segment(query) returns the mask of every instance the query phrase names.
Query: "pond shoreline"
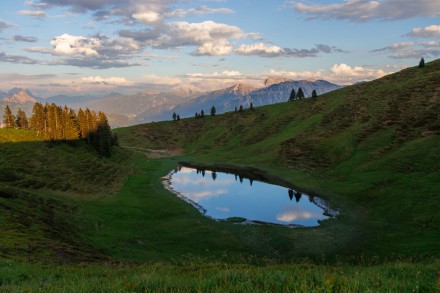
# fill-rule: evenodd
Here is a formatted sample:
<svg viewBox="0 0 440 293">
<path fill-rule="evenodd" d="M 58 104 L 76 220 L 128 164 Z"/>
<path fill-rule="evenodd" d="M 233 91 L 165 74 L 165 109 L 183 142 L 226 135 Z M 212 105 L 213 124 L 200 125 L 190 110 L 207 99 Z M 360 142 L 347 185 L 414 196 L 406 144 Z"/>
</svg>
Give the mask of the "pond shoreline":
<svg viewBox="0 0 440 293">
<path fill-rule="evenodd" d="M 313 203 L 322 209 L 332 218 L 334 218 L 340 214 L 340 210 L 337 209 L 330 205 L 317 194 L 314 192 L 302 190 L 297 187 L 289 181 L 285 179 L 275 175 L 269 173 L 269 172 L 254 167 L 244 166 L 238 166 L 227 164 L 207 164 L 183 161 L 179 161 L 178 164 L 179 166 L 205 170 L 222 172 L 227 173 L 235 174 L 239 173 L 245 178 L 268 183 L 282 186 L 291 189 L 296 193 L 298 192 L 302 193 L 307 194 Z"/>
</svg>

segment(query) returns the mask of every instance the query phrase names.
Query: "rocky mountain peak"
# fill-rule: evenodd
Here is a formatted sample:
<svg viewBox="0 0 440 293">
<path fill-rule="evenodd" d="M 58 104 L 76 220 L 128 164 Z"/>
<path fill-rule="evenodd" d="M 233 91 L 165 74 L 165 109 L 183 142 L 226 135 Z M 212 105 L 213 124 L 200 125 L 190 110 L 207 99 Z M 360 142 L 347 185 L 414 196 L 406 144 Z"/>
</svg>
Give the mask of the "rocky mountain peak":
<svg viewBox="0 0 440 293">
<path fill-rule="evenodd" d="M 246 95 L 255 90 L 257 89 L 249 85 L 241 83 L 240 83 L 233 86 L 228 89 L 229 92 L 240 93 L 238 94 Z"/>
<path fill-rule="evenodd" d="M 288 78 L 272 77 L 268 77 L 265 81 L 264 83 L 265 87 L 268 87 L 272 85 L 277 84 L 288 81 L 292 80 Z"/>
<path fill-rule="evenodd" d="M 4 103 L 5 102 L 20 104 L 33 103 L 37 102 L 37 100 L 31 96 L 24 90 L 20 89 L 15 93 L 4 98 L 3 99 Z"/>
</svg>

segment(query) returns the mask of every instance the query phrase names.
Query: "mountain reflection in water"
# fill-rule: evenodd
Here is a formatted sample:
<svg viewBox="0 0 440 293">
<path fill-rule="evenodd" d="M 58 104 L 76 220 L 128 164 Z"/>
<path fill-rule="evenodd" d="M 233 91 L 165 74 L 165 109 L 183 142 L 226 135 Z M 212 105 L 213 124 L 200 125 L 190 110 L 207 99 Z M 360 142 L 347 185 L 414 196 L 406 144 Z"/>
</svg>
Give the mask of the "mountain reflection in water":
<svg viewBox="0 0 440 293">
<path fill-rule="evenodd" d="M 229 174 L 217 171 L 201 170 L 186 167 L 182 167 L 172 175 L 170 180 L 172 189 L 204 209 L 206 215 L 216 219 L 226 219 L 232 217 L 238 217 L 250 220 L 287 225 L 318 226 L 320 221 L 328 218 L 324 213 L 324 209 L 314 203 L 314 198 L 302 193 L 280 186 L 246 178 L 237 174 Z"/>
</svg>

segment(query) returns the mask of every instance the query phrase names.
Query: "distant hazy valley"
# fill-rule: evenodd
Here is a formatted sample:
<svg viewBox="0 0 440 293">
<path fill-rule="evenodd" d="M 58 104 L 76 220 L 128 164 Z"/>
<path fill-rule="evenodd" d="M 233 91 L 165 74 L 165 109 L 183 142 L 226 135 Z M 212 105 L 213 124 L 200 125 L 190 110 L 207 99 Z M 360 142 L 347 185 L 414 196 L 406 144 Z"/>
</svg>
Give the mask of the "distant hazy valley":
<svg viewBox="0 0 440 293">
<path fill-rule="evenodd" d="M 33 104 L 37 101 L 67 105 L 73 108 L 87 108 L 108 113 L 110 122 L 113 127 L 127 126 L 154 121 L 170 120 L 174 112 L 178 114 L 183 118 L 194 116 L 196 112 L 203 110 L 207 113 L 212 106 L 216 107 L 217 113 L 232 111 L 241 105 L 246 108 L 252 103 L 257 106 L 279 103 L 287 100 L 293 87 L 296 91 L 301 87 L 306 96 L 311 96 L 312 91 L 316 90 L 319 95 L 341 88 L 342 87 L 324 80 L 308 81 L 304 80 L 296 81 L 280 78 L 267 78 L 263 88 L 256 88 L 242 83 L 223 89 L 204 93 L 181 90 L 165 93 L 156 93 L 144 92 L 128 95 L 123 95 L 115 93 L 100 97 L 92 96 L 80 96 L 56 95 L 45 99 L 34 96 L 29 90 L 17 88 L 12 89 L 7 92 L 0 92 L 0 105 L 3 109 L 7 103 L 15 113 L 20 108 L 30 115 Z"/>
</svg>

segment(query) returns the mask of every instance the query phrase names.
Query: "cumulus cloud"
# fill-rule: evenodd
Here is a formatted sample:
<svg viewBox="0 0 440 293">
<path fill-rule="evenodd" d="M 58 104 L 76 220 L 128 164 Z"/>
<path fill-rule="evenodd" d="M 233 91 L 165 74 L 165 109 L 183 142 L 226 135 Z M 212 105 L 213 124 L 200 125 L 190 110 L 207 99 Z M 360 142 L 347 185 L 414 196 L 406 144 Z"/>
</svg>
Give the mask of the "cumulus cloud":
<svg viewBox="0 0 440 293">
<path fill-rule="evenodd" d="M 396 59 L 419 58 L 423 56 L 428 57 L 433 57 L 435 58 L 440 56 L 440 41 L 429 41 L 427 42 L 405 42 L 393 44 L 389 46 L 382 48 L 374 50 L 371 52 L 382 53 L 386 53 L 390 57 Z"/>
<path fill-rule="evenodd" d="M 267 45 L 263 43 L 258 43 L 256 44 L 246 45 L 242 45 L 238 47 L 235 51 L 236 54 L 242 55 L 246 56 L 255 55 L 262 57 L 272 58 L 277 57 L 297 57 L 301 58 L 308 57 L 317 57 L 319 53 L 325 53 L 327 54 L 335 52 L 344 52 L 344 51 L 335 47 L 331 47 L 327 45 L 319 44 L 315 45 L 315 48 L 309 49 L 304 49 L 282 48 L 275 45 Z"/>
<path fill-rule="evenodd" d="M 218 56 L 231 53 L 233 49 L 232 45 L 229 41 L 229 39 L 237 39 L 249 37 L 249 35 L 242 31 L 239 27 L 210 21 L 199 22 L 201 23 L 177 22 L 173 22 L 168 25 L 161 36 L 150 44 L 154 47 L 163 49 L 176 48 L 184 46 L 195 46 L 198 48 L 191 54 L 196 55 Z"/>
<path fill-rule="evenodd" d="M 342 79 L 348 82 L 363 81 L 376 79 L 384 76 L 390 73 L 385 71 L 381 69 L 374 69 L 358 66 L 353 67 L 343 63 L 339 63 L 341 64 L 336 64 L 331 68 L 331 72 L 335 75 L 334 76 L 341 80 Z"/>
<path fill-rule="evenodd" d="M 14 27 L 14 25 L 5 20 L 1 19 L 0 20 L 0 32 L 2 32 L 6 29 Z"/>
<path fill-rule="evenodd" d="M 412 37 L 429 38 L 440 38 L 440 25 L 432 25 L 422 28 L 416 28 L 412 29 L 412 31 L 405 35 Z"/>
<path fill-rule="evenodd" d="M 130 39 L 120 38 L 110 38 L 104 35 L 82 36 L 77 36 L 66 34 L 54 37 L 50 42 L 51 48 L 42 48 L 38 47 L 26 48 L 25 50 L 29 52 L 49 54 L 63 58 L 63 59 L 51 62 L 52 65 L 70 65 L 80 67 L 87 67 L 101 69 L 116 67 L 121 67 L 138 66 L 142 64 L 138 63 L 130 63 L 125 60 L 137 57 L 137 54 L 141 52 L 142 48 L 138 43 Z"/>
<path fill-rule="evenodd" d="M 22 10 L 18 12 L 21 15 L 29 16 L 35 18 L 43 18 L 47 16 L 46 12 L 43 10 Z"/>
<path fill-rule="evenodd" d="M 83 82 L 97 84 L 117 85 L 120 86 L 129 86 L 135 84 L 132 82 L 127 80 L 126 78 L 122 77 L 104 77 L 106 78 L 99 76 L 87 76 L 89 77 L 84 77 L 81 79 Z"/>
<path fill-rule="evenodd" d="M 437 0 L 429 0 L 407 1 L 404 3 L 400 0 L 384 0 L 380 1 L 374 0 L 344 0 L 346 1 L 329 4 L 310 4 L 298 1 L 291 1 L 292 7 L 297 11 L 304 14 L 310 15 L 310 19 L 336 19 L 347 20 L 351 22 L 364 22 L 376 19 L 386 21 L 392 21 L 411 18 L 422 17 L 440 17 L 440 6 Z"/>
<path fill-rule="evenodd" d="M 38 38 L 32 36 L 28 36 L 14 35 L 13 38 L 14 41 L 23 42 L 37 42 L 38 40 Z"/>
</svg>

